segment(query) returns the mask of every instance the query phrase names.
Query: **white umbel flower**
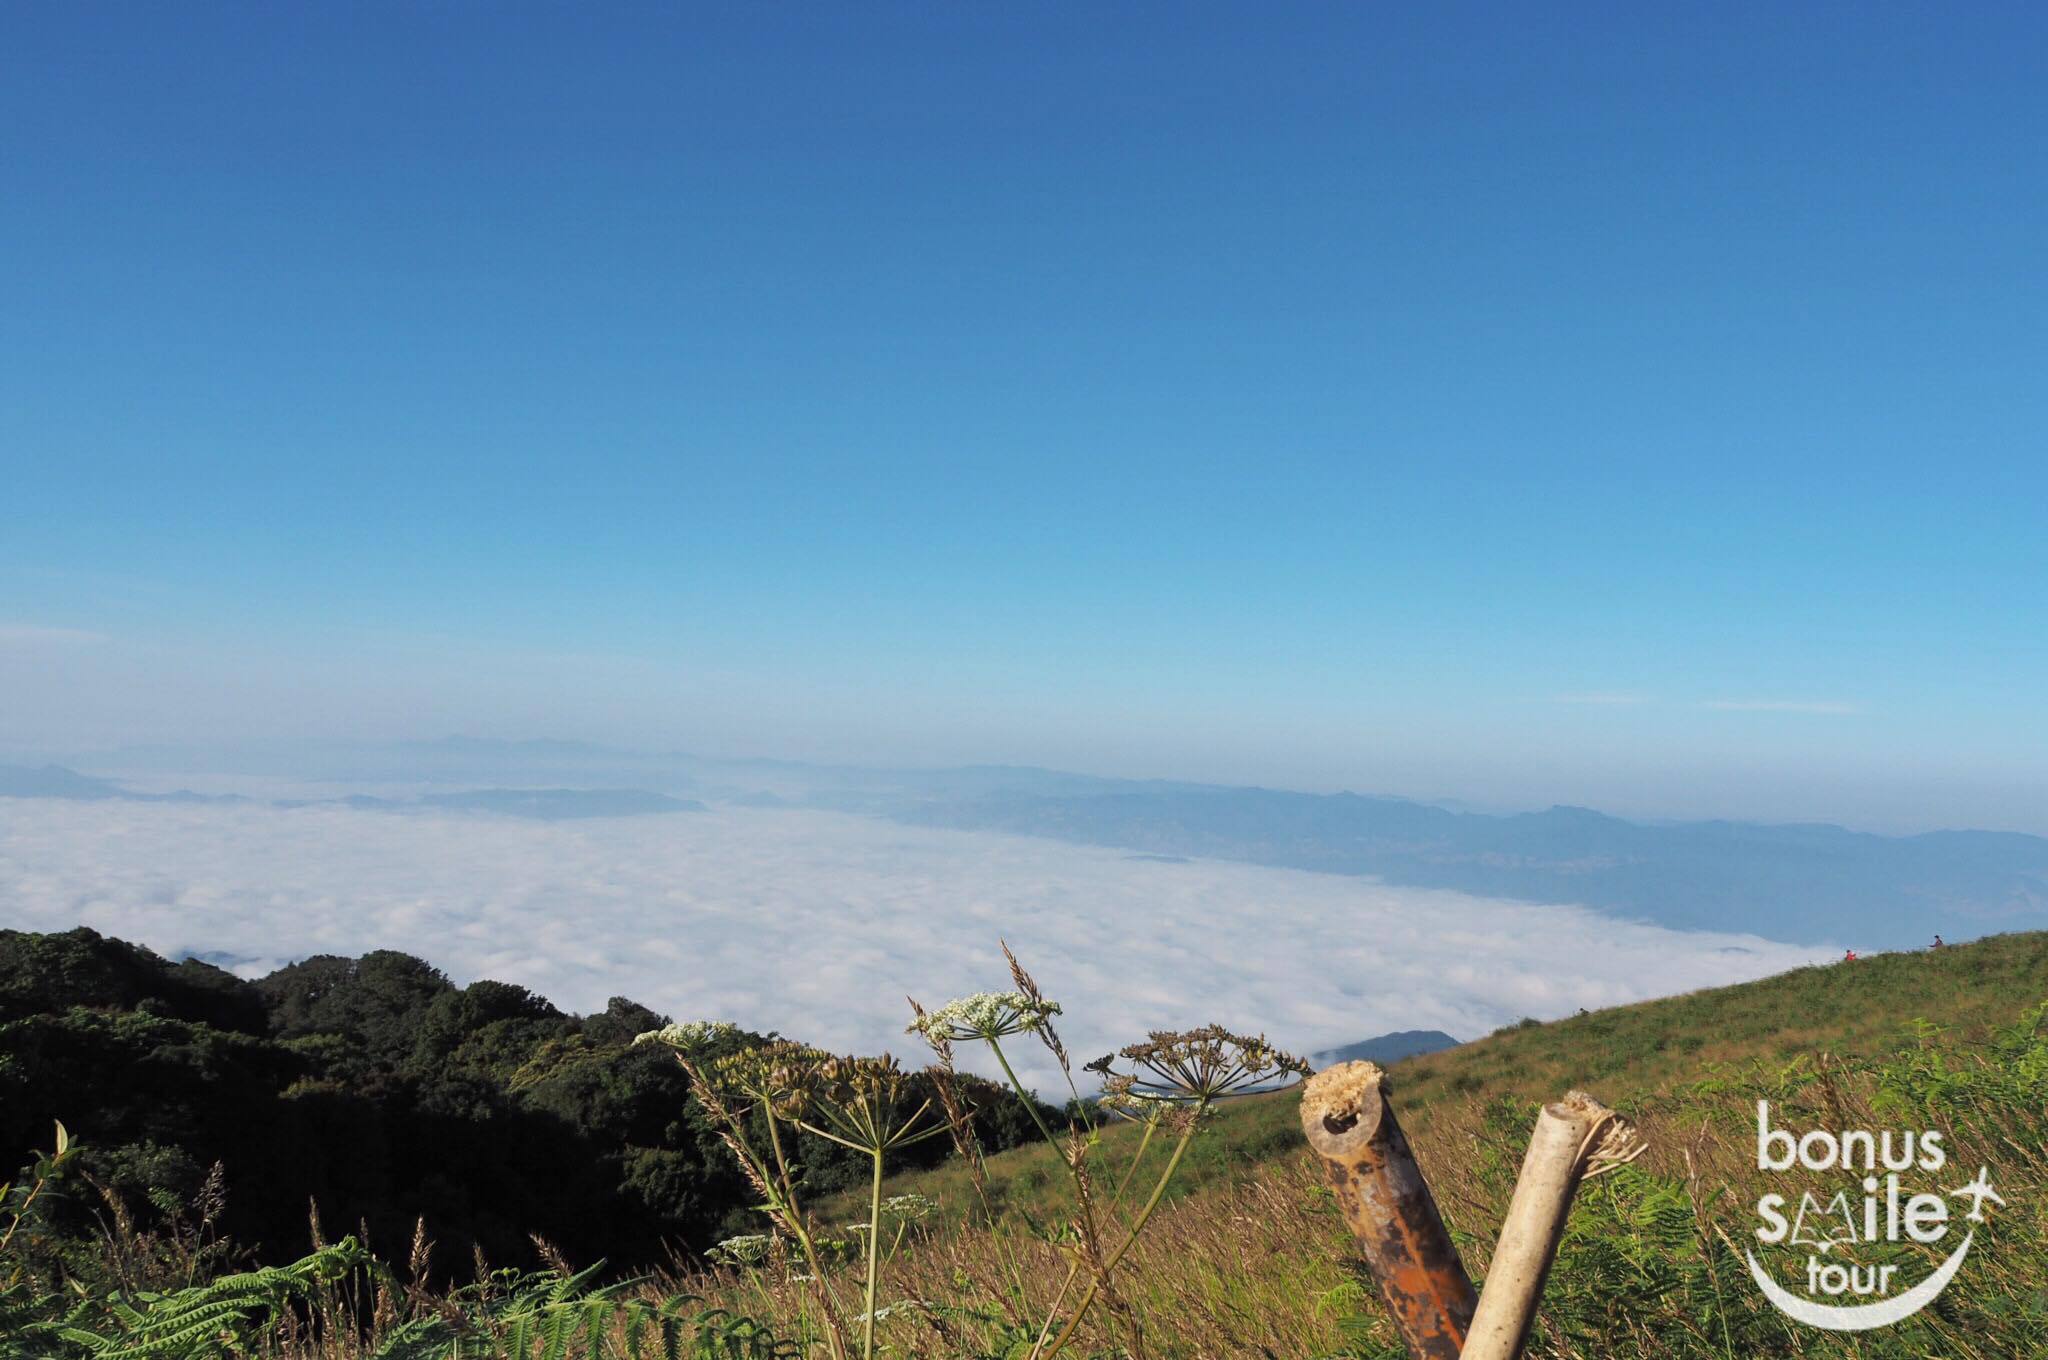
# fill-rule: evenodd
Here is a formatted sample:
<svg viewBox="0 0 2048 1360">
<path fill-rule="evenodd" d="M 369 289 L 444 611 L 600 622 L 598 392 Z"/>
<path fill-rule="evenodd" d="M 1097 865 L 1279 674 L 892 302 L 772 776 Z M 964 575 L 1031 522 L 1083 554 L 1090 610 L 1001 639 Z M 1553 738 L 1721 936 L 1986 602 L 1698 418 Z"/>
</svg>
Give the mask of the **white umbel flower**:
<svg viewBox="0 0 2048 1360">
<path fill-rule="evenodd" d="M 688 1021 L 669 1024 L 659 1029 L 638 1034 L 633 1041 L 635 1045 L 646 1043 L 660 1043 L 686 1054 L 696 1053 L 721 1041 L 736 1037 L 740 1032 L 736 1025 L 723 1021 Z"/>
<path fill-rule="evenodd" d="M 984 992 L 951 1001 L 922 1015 L 909 1026 L 906 1032 L 920 1034 L 932 1041 L 992 1040 L 1040 1029 L 1063 1010 L 1058 1003 L 1014 991 L 1001 993 Z"/>
</svg>

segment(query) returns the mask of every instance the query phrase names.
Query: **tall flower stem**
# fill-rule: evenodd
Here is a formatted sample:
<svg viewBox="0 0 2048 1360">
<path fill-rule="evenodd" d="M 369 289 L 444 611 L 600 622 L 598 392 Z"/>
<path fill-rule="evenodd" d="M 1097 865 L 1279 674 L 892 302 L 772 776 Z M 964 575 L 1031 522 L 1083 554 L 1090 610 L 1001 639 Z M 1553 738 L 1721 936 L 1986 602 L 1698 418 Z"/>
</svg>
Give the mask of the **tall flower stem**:
<svg viewBox="0 0 2048 1360">
<path fill-rule="evenodd" d="M 1022 1085 L 995 1037 L 989 1037 L 985 1040 L 997 1059 L 1011 1085 L 1017 1092 L 1033 1121 L 1049 1144 L 1055 1143 L 1054 1136 L 1038 1110 L 1038 1102 Z"/>
<path fill-rule="evenodd" d="M 995 1037 L 987 1036 L 986 1041 L 1047 1143 L 1057 1153 L 1057 1141 L 1038 1110 L 1038 1102 L 1022 1085 Z M 1034 1358 L 1038 1356 L 1062 1301 L 1071 1287 L 1081 1267 L 1079 1256 L 1073 1261 L 1031 1353 Z M 1077 1197 L 1083 1193 L 1079 1170 L 1067 1156 L 1059 1159 L 1075 1183 Z M 1091 1285 L 1088 1297 L 1092 1299 L 1095 1287 Z M 1120 1199 L 1122 1191 L 1121 1186 L 1117 1192 Z M 1148 1127 L 1146 1137 L 1151 1135 Z"/>
<path fill-rule="evenodd" d="M 783 1216 L 788 1227 L 798 1239 L 816 1291 L 820 1294 L 826 1313 L 828 1349 L 834 1360 L 841 1360 L 843 1353 L 837 1320 L 830 1299 L 830 1288 L 796 1198 L 779 1132 L 779 1123 L 772 1109 L 763 1109 L 776 1165 L 779 1188 L 786 1211 Z"/>
<path fill-rule="evenodd" d="M 1157 1118 L 1147 1120 L 1144 1126 L 1139 1145 L 1129 1165 L 1114 1191 L 1110 1203 L 1112 1211 L 1118 1207 L 1141 1164 L 1157 1127 Z"/>
<path fill-rule="evenodd" d="M 1101 1269 L 1090 1282 L 1070 1319 L 1048 1348 L 1043 1351 L 1034 1350 L 1033 1357 L 1055 1354 L 1065 1345 L 1079 1325 L 1098 1293 L 1105 1277 L 1113 1270 L 1134 1243 L 1159 1203 L 1196 1129 L 1198 1119 L 1190 1117 L 1149 1197 L 1120 1244 L 1102 1264 Z M 1190 1114 L 1199 1114 L 1201 1106 Z"/>
<path fill-rule="evenodd" d="M 1059 1309 L 1081 1268 L 1081 1260 L 1077 1255 L 1071 1262 L 1065 1278 L 1049 1309 L 1044 1323 L 1030 1353 L 1034 1360 L 1040 1355 L 1059 1313 Z"/>
<path fill-rule="evenodd" d="M 868 1253 L 866 1277 L 863 1346 L 863 1360 L 872 1360 L 878 1272 L 879 1216 L 884 1165 L 882 1152 L 878 1149 L 873 1152 L 873 1167 L 868 1228 Z"/>
</svg>

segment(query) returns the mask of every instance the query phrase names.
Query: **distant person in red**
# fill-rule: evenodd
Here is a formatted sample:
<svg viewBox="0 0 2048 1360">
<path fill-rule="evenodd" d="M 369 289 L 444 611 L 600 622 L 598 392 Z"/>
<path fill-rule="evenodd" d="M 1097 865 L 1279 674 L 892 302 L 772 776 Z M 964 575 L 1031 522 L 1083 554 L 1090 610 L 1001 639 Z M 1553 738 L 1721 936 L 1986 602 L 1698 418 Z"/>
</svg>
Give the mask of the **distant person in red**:
<svg viewBox="0 0 2048 1360">
<path fill-rule="evenodd" d="M 1944 942 L 1938 934 L 1933 938 L 1932 949 L 1939 950 L 1944 948 Z"/>
<path fill-rule="evenodd" d="M 1843 962 L 1857 962 L 1858 956 L 1853 949 L 1846 950 Z"/>
</svg>

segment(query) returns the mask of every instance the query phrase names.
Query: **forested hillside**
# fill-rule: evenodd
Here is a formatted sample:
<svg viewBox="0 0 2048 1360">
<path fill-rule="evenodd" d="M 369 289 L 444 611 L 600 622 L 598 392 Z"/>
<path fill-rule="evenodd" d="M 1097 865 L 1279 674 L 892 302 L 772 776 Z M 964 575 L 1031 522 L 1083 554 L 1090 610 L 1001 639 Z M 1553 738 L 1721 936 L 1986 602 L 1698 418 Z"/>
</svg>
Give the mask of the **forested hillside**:
<svg viewBox="0 0 2048 1360">
<path fill-rule="evenodd" d="M 392 951 L 308 958 L 252 983 L 196 960 L 173 963 L 133 945 L 82 928 L 55 935 L 0 930 L 0 1159 L 21 1166 L 61 1120 L 88 1148 L 83 1169 L 105 1192 L 98 1205 L 79 1197 L 67 1210 L 81 1219 L 110 1212 L 109 1195 L 142 1224 L 210 1219 L 206 1229 L 275 1260 L 304 1249 L 315 1208 L 330 1232 L 361 1232 L 385 1251 L 401 1251 L 423 1217 L 452 1265 L 479 1247 L 491 1261 L 530 1260 L 536 1234 L 578 1261 L 605 1258 L 621 1269 L 650 1265 L 759 1226 L 752 1193 L 687 1091 L 687 1080 L 668 1050 L 631 1041 L 666 1018 L 621 996 L 592 1016 L 567 1015 L 525 988 L 486 979 L 460 988 L 423 960 Z M 1021 1104 L 995 1088 L 980 1088 L 982 1135 L 992 1147 L 1011 1146 L 1036 1132 Z M 821 1148 L 809 1171 L 820 1188 L 851 1182 L 866 1166 Z M 941 1159 L 942 1144 L 907 1148 L 896 1163 L 904 1169 Z M 728 1042 L 739 1048 L 764 1037 L 739 1033 Z"/>
</svg>

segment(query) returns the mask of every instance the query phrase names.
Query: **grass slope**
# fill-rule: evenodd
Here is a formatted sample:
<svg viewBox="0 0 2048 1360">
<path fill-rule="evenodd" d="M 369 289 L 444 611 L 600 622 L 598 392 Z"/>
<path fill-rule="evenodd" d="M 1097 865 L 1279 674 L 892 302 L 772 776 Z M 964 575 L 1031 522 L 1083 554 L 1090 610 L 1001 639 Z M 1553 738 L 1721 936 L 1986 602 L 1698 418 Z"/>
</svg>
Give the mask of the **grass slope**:
<svg viewBox="0 0 2048 1360">
<path fill-rule="evenodd" d="M 1538 1101 L 1586 1087 L 1636 1119 L 1649 1154 L 1581 1189 L 1528 1342 L 1527 1360 L 1746 1360 L 1753 1356 L 1834 1360 L 2040 1360 L 2048 1350 L 2048 935 L 2028 933 L 1930 953 L 1878 957 L 1539 1025 L 1528 1021 L 1456 1050 L 1403 1062 L 1394 1072 L 1394 1101 L 1465 1264 L 1483 1282 Z M 36 1182 L 1 1199 L 0 1356 L 143 1356 L 143 1332 L 179 1328 L 180 1345 L 146 1349 L 164 1360 L 213 1360 L 230 1332 L 251 1342 L 236 1353 L 282 1360 L 446 1360 L 455 1354 L 515 1359 L 638 1360 L 651 1318 L 707 1360 L 829 1360 L 824 1316 L 873 1321 L 877 1356 L 1026 1360 L 1074 1302 L 1078 1202 L 1046 1146 L 991 1157 L 993 1215 L 982 1207 L 960 1166 L 899 1179 L 887 1190 L 939 1200 L 937 1212 L 898 1220 L 880 1290 L 865 1301 L 851 1202 L 814 1204 L 812 1235 L 837 1238 L 816 1281 L 790 1252 L 774 1248 L 591 1297 L 587 1280 L 504 1272 L 449 1295 L 371 1275 L 352 1239 L 288 1268 L 233 1277 L 131 1308 L 96 1305 L 90 1292 L 39 1293 L 6 1265 L 33 1256 Z M 1066 1360 L 1401 1360 L 1402 1355 L 1334 1201 L 1304 1150 L 1290 1094 L 1233 1103 L 1197 1138 L 1177 1199 L 1153 1215 L 1119 1193 L 1116 1169 L 1137 1146 L 1128 1127 L 1103 1132 L 1111 1146 L 1089 1160 L 1092 1211 L 1118 1246 L 1103 1304 L 1077 1322 Z M 1942 1130 L 1952 1162 L 1941 1189 L 1988 1165 L 2007 1203 L 1977 1228 L 1966 1268 L 1930 1307 L 1884 1330 L 1842 1334 L 1797 1326 L 1765 1303 L 1744 1267 L 1759 1194 L 1798 1188 L 1756 1166 L 1755 1102 L 1765 1097 L 1783 1128 Z M 1947 1245 L 1848 1243 L 1833 1260 L 1895 1265 L 1923 1279 Z M 1167 1153 L 1154 1142 L 1125 1178 L 1145 1186 Z M 113 1259 L 133 1262 L 147 1243 L 123 1229 Z M 80 1318 L 114 1339 L 89 1345 Z M 372 1337 L 357 1331 L 375 1295 Z"/>
<path fill-rule="evenodd" d="M 1538 1102 L 1583 1086 L 1635 1118 L 1650 1149 L 1642 1160 L 1588 1185 L 1576 1202 L 1526 1353 L 1530 1360 L 1742 1360 L 1757 1356 L 1874 1360 L 2040 1360 L 2048 1351 L 2048 934 L 2004 936 L 1942 951 L 1883 956 L 1537 1025 L 1518 1025 L 1457 1050 L 1404 1062 L 1394 1070 L 1394 1100 L 1468 1269 L 1483 1281 Z M 1398 1360 L 1403 1356 L 1330 1195 L 1303 1150 L 1294 1097 L 1241 1101 L 1208 1130 L 1173 1203 L 1157 1215 L 1118 1268 L 1119 1306 L 1086 1321 L 1077 1355 L 1185 1360 Z M 1980 1229 L 1966 1269 L 1931 1307 L 1885 1330 L 1843 1334 L 1798 1326 L 1766 1304 L 1743 1263 L 1759 1195 L 1797 1188 L 1755 1166 L 1755 1102 L 1767 1097 L 1783 1128 L 1942 1129 L 1955 1169 L 1990 1165 L 2009 1204 Z M 1039 1146 L 991 1158 L 997 1220 L 978 1215 L 966 1178 L 950 1167 L 891 1186 L 944 1204 L 889 1266 L 886 1341 L 894 1354 L 1016 1360 L 1028 1353 L 1034 1310 L 1058 1295 L 1066 1258 L 1044 1236 L 1075 1212 L 1048 1149 Z M 683 1281 L 688 1289 L 763 1318 L 782 1336 L 813 1336 L 803 1298 L 768 1272 L 720 1271 Z M 1903 1242 L 1857 1249 L 1854 1258 L 1922 1277 L 1935 1266 L 1934 1250 Z M 1104 1135 L 1130 1148 L 1128 1130 Z"/>
<path fill-rule="evenodd" d="M 1603 1010 L 1545 1024 L 1526 1021 L 1459 1048 L 1401 1061 L 1394 1082 L 1399 1112 L 1411 1133 L 1427 1127 L 1433 1110 L 1453 1098 L 1541 1101 L 1578 1086 L 1621 1110 L 1699 1078 L 1714 1067 L 1752 1062 L 1781 1063 L 1822 1053 L 1836 1059 L 1874 1058 L 1909 1036 L 1914 1020 L 1944 1026 L 1939 1043 L 1968 1049 L 2048 995 L 2048 931 L 1996 936 L 1935 951 L 1875 955 L 1850 963 L 1804 968 L 1762 980 Z M 1295 1157 L 1302 1147 L 1294 1094 L 1239 1100 L 1221 1112 L 1211 1133 L 1195 1145 L 1175 1189 L 1179 1197 L 1242 1181 L 1278 1158 Z M 988 1158 L 992 1197 L 1000 1206 L 1050 1215 L 1065 1186 L 1052 1148 L 1034 1145 Z M 965 1216 L 974 1199 L 964 1168 L 950 1163 L 935 1170 L 894 1178 L 888 1193 L 920 1193 L 937 1201 L 951 1218 Z M 854 1200 L 822 1205 L 826 1216 L 854 1217 Z M 1116 1127 L 1103 1136 L 1127 1140 L 1132 1131 Z"/>
</svg>

